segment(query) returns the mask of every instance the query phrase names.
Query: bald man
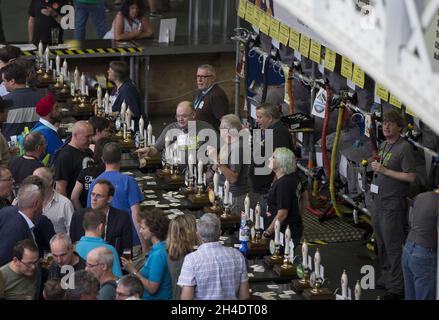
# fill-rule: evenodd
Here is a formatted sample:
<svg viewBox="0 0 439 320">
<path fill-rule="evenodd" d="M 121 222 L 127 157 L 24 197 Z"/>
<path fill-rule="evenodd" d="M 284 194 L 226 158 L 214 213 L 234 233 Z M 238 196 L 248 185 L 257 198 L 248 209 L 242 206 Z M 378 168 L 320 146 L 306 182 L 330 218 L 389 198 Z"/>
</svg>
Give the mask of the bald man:
<svg viewBox="0 0 439 320">
<path fill-rule="evenodd" d="M 70 197 L 76 180 L 81 170 L 86 168 L 93 163 L 93 153 L 89 148 L 91 138 L 94 135 L 92 126 L 86 121 L 79 121 L 75 123 L 72 132 L 72 138 L 69 144 L 61 149 L 54 162 L 56 186 L 56 191 L 70 199 Z"/>
<path fill-rule="evenodd" d="M 156 142 L 154 146 L 149 147 L 138 150 L 139 157 L 156 156 L 165 149 L 165 138 L 167 135 L 170 139 L 170 143 L 176 143 L 179 150 L 188 150 L 193 148 L 194 146 L 192 142 L 196 140 L 192 136 L 196 134 L 198 143 L 196 146 L 196 150 L 202 144 L 207 142 L 211 146 L 218 147 L 218 134 L 214 127 L 205 121 L 195 120 L 195 112 L 192 103 L 188 101 L 182 101 L 177 105 L 176 112 L 176 122 L 174 122 L 165 127 Z M 209 137 L 199 136 L 198 135 L 202 129 L 209 129 L 203 132 L 209 133 Z"/>
<path fill-rule="evenodd" d="M 104 247 L 97 247 L 89 252 L 86 259 L 86 270 L 93 273 L 98 279 L 100 283 L 100 288 L 98 296 L 98 300 L 115 300 L 117 283 L 118 278 L 114 275 L 112 270 L 113 266 L 114 259 L 113 254 L 110 250 Z"/>
<path fill-rule="evenodd" d="M 52 170 L 46 167 L 41 167 L 36 169 L 32 174 L 39 177 L 46 183 L 45 197 L 43 205 L 43 215 L 44 215 L 51 220 L 54 227 L 56 233 L 68 233 L 70 229 L 70 225 L 74 210 L 73 204 L 70 200 L 60 193 L 53 189 L 54 179 L 54 174 Z"/>
</svg>

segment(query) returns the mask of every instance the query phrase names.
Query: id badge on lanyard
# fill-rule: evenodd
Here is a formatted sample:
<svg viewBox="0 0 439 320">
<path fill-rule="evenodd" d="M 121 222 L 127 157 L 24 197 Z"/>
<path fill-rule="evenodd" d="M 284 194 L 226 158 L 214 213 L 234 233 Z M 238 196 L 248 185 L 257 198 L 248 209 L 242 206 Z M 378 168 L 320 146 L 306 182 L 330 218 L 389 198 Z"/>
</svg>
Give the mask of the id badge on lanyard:
<svg viewBox="0 0 439 320">
<path fill-rule="evenodd" d="M 115 95 L 113 96 L 112 94 L 109 98 L 109 106 L 112 112 L 113 108 L 113 106 L 117 98 L 117 96 Z"/>
</svg>

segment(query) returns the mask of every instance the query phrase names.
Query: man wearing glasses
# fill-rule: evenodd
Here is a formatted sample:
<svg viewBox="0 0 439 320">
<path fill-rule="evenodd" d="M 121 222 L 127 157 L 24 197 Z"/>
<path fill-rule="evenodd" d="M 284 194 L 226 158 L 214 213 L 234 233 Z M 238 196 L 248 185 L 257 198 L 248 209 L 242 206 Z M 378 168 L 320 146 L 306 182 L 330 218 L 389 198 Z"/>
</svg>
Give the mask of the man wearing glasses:
<svg viewBox="0 0 439 320">
<path fill-rule="evenodd" d="M 37 285 L 39 262 L 38 248 L 32 240 L 26 239 L 18 242 L 13 249 L 13 256 L 12 261 L 0 268 L 0 299 L 11 300 L 33 300 L 38 296 L 36 291 Z"/>
<path fill-rule="evenodd" d="M 11 205 L 13 198 L 14 179 L 12 175 L 12 174 L 8 168 L 1 166 L 0 167 L 0 209 Z"/>
<path fill-rule="evenodd" d="M 210 123 L 200 120 L 195 120 L 195 112 L 191 102 L 187 101 L 182 101 L 177 105 L 176 114 L 176 122 L 172 123 L 165 127 L 156 142 L 154 146 L 144 148 L 137 150 L 140 159 L 143 157 L 156 156 L 161 152 L 165 150 L 166 144 L 166 137 L 170 138 L 170 144 L 176 143 L 177 149 L 181 151 L 187 151 L 191 149 L 197 149 L 204 143 L 206 143 L 217 148 L 219 139 L 217 130 Z M 210 136 L 203 137 L 199 136 L 199 132 L 203 130 L 206 134 L 208 132 Z"/>
<path fill-rule="evenodd" d="M 105 214 L 107 223 L 104 235 L 105 241 L 114 246 L 121 256 L 124 250 L 132 251 L 132 225 L 129 212 L 116 209 L 110 205 L 115 194 L 115 188 L 111 182 L 104 179 L 99 179 L 94 185 L 90 196 L 91 208 L 98 210 Z M 85 209 L 80 209 L 73 214 L 70 226 L 70 234 L 73 242 L 78 241 L 84 234 L 84 230 L 82 226 L 85 212 Z"/>
<path fill-rule="evenodd" d="M 222 88 L 215 82 L 216 78 L 216 73 L 214 67 L 208 64 L 198 66 L 196 77 L 198 92 L 197 96 L 194 101 L 194 108 L 196 112 L 196 119 L 208 122 L 217 130 L 219 130 L 220 120 L 224 115 L 228 114 L 229 104 L 228 98 Z"/>
</svg>

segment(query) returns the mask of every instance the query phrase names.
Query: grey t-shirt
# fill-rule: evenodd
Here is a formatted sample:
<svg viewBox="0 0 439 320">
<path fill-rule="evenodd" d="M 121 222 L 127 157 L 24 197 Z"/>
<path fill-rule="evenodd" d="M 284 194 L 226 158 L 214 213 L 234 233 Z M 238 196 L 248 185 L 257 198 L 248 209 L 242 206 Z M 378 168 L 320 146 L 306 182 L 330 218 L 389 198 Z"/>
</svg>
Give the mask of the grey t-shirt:
<svg viewBox="0 0 439 320">
<path fill-rule="evenodd" d="M 238 180 L 234 183 L 230 183 L 230 191 L 234 198 L 245 194 L 249 192 L 248 181 L 248 177 L 250 164 L 245 164 L 244 161 L 243 146 L 242 141 L 240 142 L 237 141 L 229 145 L 230 151 L 228 158 L 227 164 L 228 168 L 236 173 L 239 173 Z M 225 176 L 221 174 L 219 182 L 220 186 L 224 186 L 225 180 Z"/>
<path fill-rule="evenodd" d="M 116 282 L 115 280 L 111 280 L 107 282 L 103 284 L 102 284 L 97 297 L 98 300 L 115 300 L 117 283 Z"/>
<path fill-rule="evenodd" d="M 183 133 L 187 134 L 192 132 L 188 132 L 188 129 L 181 129 L 178 124 L 178 122 L 174 122 L 165 127 L 162 132 L 158 138 L 154 147 L 161 153 L 165 148 L 165 140 L 166 136 L 170 130 L 175 129 L 180 129 Z M 195 121 L 190 121 L 188 128 L 190 129 L 191 122 L 195 123 L 195 129 L 197 136 L 201 130 L 206 129 L 210 129 L 214 131 L 212 132 L 215 136 L 216 142 L 204 140 L 204 139 L 200 141 L 200 143 L 207 142 L 211 145 L 217 145 L 218 141 L 218 134 L 214 127 L 208 123 L 204 121 L 197 120 Z M 169 137 L 172 139 L 170 143 L 176 142 L 177 138 Z"/>
<path fill-rule="evenodd" d="M 438 234 L 437 230 L 439 226 L 439 194 L 433 191 L 422 193 L 415 197 L 415 199 L 413 207 L 410 213 L 409 221 L 410 229 L 408 239 L 422 246 L 433 249 L 437 249 Z"/>
<path fill-rule="evenodd" d="M 400 139 L 392 145 L 386 142 L 382 143 L 379 150 L 380 162 L 387 168 L 395 171 L 409 173 L 415 173 L 416 170 L 414 154 L 412 146 L 402 138 L 398 138 Z M 372 183 L 379 187 L 378 194 L 381 199 L 396 197 L 398 198 L 402 198 L 406 196 L 410 186 L 410 183 L 400 181 L 379 173 L 374 173 L 374 177 Z"/>
</svg>

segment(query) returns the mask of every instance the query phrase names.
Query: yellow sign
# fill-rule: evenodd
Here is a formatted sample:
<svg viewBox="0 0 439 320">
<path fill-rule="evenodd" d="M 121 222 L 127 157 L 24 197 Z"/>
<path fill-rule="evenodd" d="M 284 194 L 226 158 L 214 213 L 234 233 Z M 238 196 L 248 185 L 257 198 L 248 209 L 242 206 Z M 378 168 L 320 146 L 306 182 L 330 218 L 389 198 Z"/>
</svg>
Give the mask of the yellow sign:
<svg viewBox="0 0 439 320">
<path fill-rule="evenodd" d="M 334 72 L 336 65 L 336 56 L 337 58 L 336 52 L 333 51 L 327 48 L 325 50 L 325 68 L 332 72 Z"/>
<path fill-rule="evenodd" d="M 313 40 L 311 40 L 310 57 L 311 60 L 319 64 L 321 63 L 321 44 Z"/>
<path fill-rule="evenodd" d="M 279 41 L 279 32 L 280 22 L 273 17 L 271 17 L 270 30 L 269 34 L 271 38 Z"/>
<path fill-rule="evenodd" d="M 387 102 L 389 101 L 389 93 L 387 89 L 384 86 L 377 82 L 375 85 L 375 89 L 376 95 L 382 99 L 383 100 Z"/>
<path fill-rule="evenodd" d="M 254 16 L 256 9 L 254 5 L 249 2 L 248 1 L 246 11 L 245 20 L 251 24 L 255 25 L 254 20 Z"/>
<path fill-rule="evenodd" d="M 352 72 L 353 65 L 351 60 L 346 57 L 343 56 L 342 58 L 341 73 L 342 76 L 350 80 L 352 79 Z"/>
<path fill-rule="evenodd" d="M 291 28 L 290 29 L 290 34 L 289 45 L 292 49 L 297 50 L 299 50 L 300 44 L 300 33 L 295 30 Z"/>
<path fill-rule="evenodd" d="M 246 12 L 247 0 L 239 0 L 238 16 L 243 19 L 245 18 Z"/>
<path fill-rule="evenodd" d="M 390 96 L 389 103 L 394 106 L 398 108 L 401 108 L 402 104 L 400 100 L 395 96 L 392 93 Z"/>
<path fill-rule="evenodd" d="M 416 116 L 414 112 L 413 112 L 411 108 L 407 107 L 406 108 L 406 113 L 414 117 Z"/>
<path fill-rule="evenodd" d="M 362 89 L 364 88 L 365 80 L 365 74 L 363 70 L 357 65 L 355 63 L 354 67 L 353 76 L 352 80 L 354 84 Z"/>
<path fill-rule="evenodd" d="M 262 32 L 267 35 L 269 35 L 271 17 L 261 10 L 257 9 L 259 17 L 259 28 L 260 32 Z"/>
<path fill-rule="evenodd" d="M 300 44 L 300 48 L 299 50 L 302 55 L 303 56 L 307 58 L 309 57 L 310 43 L 310 38 L 303 34 L 301 35 Z"/>
<path fill-rule="evenodd" d="M 281 23 L 280 26 L 279 35 L 279 39 L 280 43 L 281 43 L 286 46 L 288 45 L 289 38 L 290 34 L 290 30 L 289 26 L 286 25 Z"/>
</svg>

